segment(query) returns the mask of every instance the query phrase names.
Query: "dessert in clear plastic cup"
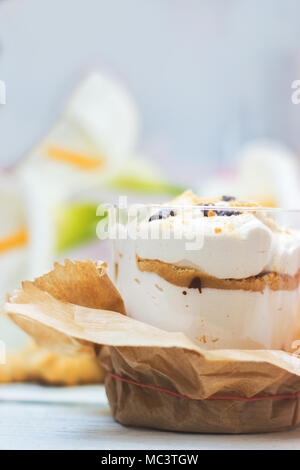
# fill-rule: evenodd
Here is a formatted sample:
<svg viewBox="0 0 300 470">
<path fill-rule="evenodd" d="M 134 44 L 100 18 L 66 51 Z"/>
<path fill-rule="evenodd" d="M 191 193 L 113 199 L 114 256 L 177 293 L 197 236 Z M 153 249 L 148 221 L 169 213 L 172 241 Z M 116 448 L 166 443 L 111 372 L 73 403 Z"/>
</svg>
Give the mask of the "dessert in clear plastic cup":
<svg viewBox="0 0 300 470">
<path fill-rule="evenodd" d="M 300 309 L 300 211 L 261 207 L 226 197 L 204 200 L 187 191 L 169 204 L 142 207 L 124 223 L 118 225 L 119 232 L 114 241 L 115 282 L 124 300 L 128 316 L 168 331 L 182 332 L 197 344 L 206 349 L 276 349 L 289 351 L 297 333 Z"/>
</svg>

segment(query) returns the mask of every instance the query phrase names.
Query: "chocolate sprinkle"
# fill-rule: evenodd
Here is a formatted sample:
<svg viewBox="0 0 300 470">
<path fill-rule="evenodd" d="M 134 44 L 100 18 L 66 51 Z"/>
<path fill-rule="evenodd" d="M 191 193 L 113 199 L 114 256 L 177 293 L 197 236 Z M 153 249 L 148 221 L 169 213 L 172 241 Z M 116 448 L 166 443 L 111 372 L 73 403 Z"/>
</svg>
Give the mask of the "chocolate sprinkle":
<svg viewBox="0 0 300 470">
<path fill-rule="evenodd" d="M 233 216 L 241 214 L 241 212 L 237 211 L 224 210 L 222 211 L 217 211 L 217 215 L 222 216 Z"/>
<path fill-rule="evenodd" d="M 198 289 L 200 294 L 201 293 L 202 293 L 201 279 L 198 277 L 194 277 L 196 278 L 193 278 L 189 285 L 189 289 L 190 288 Z"/>
<path fill-rule="evenodd" d="M 223 195 L 222 197 L 222 201 L 223 201 L 227 202 L 232 201 L 237 199 L 233 196 L 231 196 Z"/>
<path fill-rule="evenodd" d="M 173 217 L 176 215 L 176 211 L 168 209 L 162 209 L 157 213 L 153 215 L 149 218 L 149 222 L 153 221 L 154 220 L 159 220 L 168 218 L 169 216 Z"/>
<path fill-rule="evenodd" d="M 257 280 L 258 279 L 265 276 L 266 275 L 270 274 L 270 271 L 264 271 L 254 276 Z"/>
<path fill-rule="evenodd" d="M 205 210 L 203 211 L 204 217 L 208 217 L 210 210 Z M 204 204 L 201 203 L 197 205 L 210 206 L 214 206 L 214 205 L 213 203 L 209 204 Z M 215 215 L 215 213 L 217 211 L 213 211 Z"/>
<path fill-rule="evenodd" d="M 204 209 L 203 212 L 204 217 L 208 217 L 210 212 L 213 212 L 214 215 L 219 216 L 235 216 L 240 214 L 242 213 L 238 211 L 228 210 L 208 210 Z M 230 196 L 222 196 L 222 200 L 227 201 L 236 199 Z M 213 203 L 207 204 L 209 203 L 203 204 L 201 203 L 196 205 L 209 206 L 215 206 L 215 204 Z M 226 198 L 228 199 L 223 199 Z"/>
<path fill-rule="evenodd" d="M 185 291 L 182 292 L 183 295 L 187 295 L 187 292 Z"/>
</svg>

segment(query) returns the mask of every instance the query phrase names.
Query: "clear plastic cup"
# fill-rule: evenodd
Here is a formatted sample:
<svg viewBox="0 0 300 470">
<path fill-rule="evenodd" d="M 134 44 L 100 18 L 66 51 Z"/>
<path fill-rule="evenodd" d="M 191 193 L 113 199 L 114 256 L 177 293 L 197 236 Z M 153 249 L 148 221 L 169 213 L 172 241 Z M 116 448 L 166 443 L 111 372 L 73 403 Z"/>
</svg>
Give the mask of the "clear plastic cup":
<svg viewBox="0 0 300 470">
<path fill-rule="evenodd" d="M 168 331 L 182 332 L 204 349 L 277 349 L 291 351 L 293 340 L 297 338 L 300 292 L 300 211 L 254 207 L 229 207 L 225 205 L 169 206 L 154 205 L 141 206 L 114 220 L 112 234 L 114 250 L 115 282 L 124 300 L 128 316 Z"/>
</svg>

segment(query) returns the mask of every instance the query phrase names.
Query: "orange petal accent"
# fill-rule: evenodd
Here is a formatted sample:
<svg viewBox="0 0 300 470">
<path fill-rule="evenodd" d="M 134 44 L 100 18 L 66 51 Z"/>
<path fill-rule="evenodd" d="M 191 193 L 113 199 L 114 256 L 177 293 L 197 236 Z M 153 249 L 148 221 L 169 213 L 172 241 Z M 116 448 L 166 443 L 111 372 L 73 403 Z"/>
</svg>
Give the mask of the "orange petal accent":
<svg viewBox="0 0 300 470">
<path fill-rule="evenodd" d="M 91 170 L 99 168 L 104 165 L 104 158 L 96 158 L 88 156 L 61 148 L 54 146 L 50 146 L 47 150 L 47 156 L 53 159 L 62 161 L 62 162 L 70 164 L 75 166 L 82 170 Z"/>
<path fill-rule="evenodd" d="M 5 252 L 25 245 L 28 241 L 28 234 L 27 230 L 24 228 L 2 239 L 0 239 L 0 253 L 4 253 Z"/>
</svg>

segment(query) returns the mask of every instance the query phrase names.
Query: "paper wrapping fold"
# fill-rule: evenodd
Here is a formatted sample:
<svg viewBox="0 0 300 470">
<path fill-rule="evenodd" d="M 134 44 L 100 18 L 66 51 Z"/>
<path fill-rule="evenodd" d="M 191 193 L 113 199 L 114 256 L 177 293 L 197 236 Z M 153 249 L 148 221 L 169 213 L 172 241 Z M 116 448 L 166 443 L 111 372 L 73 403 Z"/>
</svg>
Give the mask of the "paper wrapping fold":
<svg viewBox="0 0 300 470">
<path fill-rule="evenodd" d="M 281 351 L 257 351 L 225 350 L 205 351 L 195 345 L 181 333 L 169 333 L 137 321 L 123 315 L 125 311 L 122 299 L 108 277 L 91 262 L 77 263 L 66 262 L 65 266 L 56 265 L 54 271 L 32 283 L 26 281 L 4 307 L 10 318 L 40 343 L 57 351 L 96 353 L 108 372 L 106 379 L 106 389 L 113 414 L 116 420 L 125 425 L 144 426 L 176 431 L 227 433 L 276 431 L 286 429 L 300 423 L 300 360 L 297 356 Z"/>
</svg>

